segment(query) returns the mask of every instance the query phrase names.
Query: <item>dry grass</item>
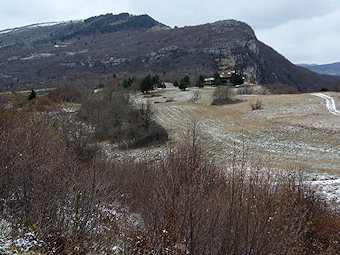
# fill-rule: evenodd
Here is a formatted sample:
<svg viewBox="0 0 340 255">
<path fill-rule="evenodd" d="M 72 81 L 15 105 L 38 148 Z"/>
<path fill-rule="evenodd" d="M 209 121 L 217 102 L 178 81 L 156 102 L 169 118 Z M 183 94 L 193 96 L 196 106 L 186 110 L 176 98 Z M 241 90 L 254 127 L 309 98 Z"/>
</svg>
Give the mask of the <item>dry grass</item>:
<svg viewBox="0 0 340 255">
<path fill-rule="evenodd" d="M 165 104 L 169 109 L 158 113 L 159 121 L 176 125 L 171 131 L 177 141 L 177 148 L 169 147 L 159 159 L 149 158 L 136 162 L 128 158 L 106 162 L 99 157 L 84 159 L 76 155 L 59 126 L 59 119 L 50 118 L 45 112 L 29 111 L 15 112 L 1 115 L 0 122 L 0 153 L 1 192 L 0 217 L 5 217 L 30 231 L 34 231 L 45 244 L 41 247 L 34 247 L 38 252 L 66 254 L 106 254 L 114 252 L 112 247 L 117 247 L 125 254 L 328 254 L 337 254 L 340 227 L 338 214 L 327 206 L 304 180 L 299 171 L 279 171 L 269 168 L 264 168 L 258 151 L 250 150 L 252 143 L 247 148 L 245 139 L 254 134 L 267 143 L 265 147 L 259 148 L 265 151 L 267 147 L 273 148 L 274 141 L 270 141 L 273 124 L 269 120 L 257 126 L 246 111 L 235 112 L 237 108 L 202 106 L 183 101 Z M 221 167 L 212 162 L 213 157 L 221 162 L 229 162 Z M 240 133 L 245 137 L 234 136 Z M 285 154 L 278 150 L 281 157 Z"/>
<path fill-rule="evenodd" d="M 178 132 L 193 119 L 197 120 L 204 127 L 206 134 L 224 149 L 219 158 L 223 161 L 225 151 L 232 147 L 235 142 L 240 145 L 244 142 L 255 152 L 263 153 L 281 159 L 278 166 L 285 167 L 287 160 L 291 160 L 314 171 L 336 173 L 340 166 L 338 154 L 339 150 L 339 139 L 337 131 L 340 126 L 340 118 L 328 113 L 324 102 L 308 94 L 290 95 L 272 95 L 238 96 L 243 102 L 236 104 L 221 106 L 210 106 L 211 100 L 210 96 L 212 91 L 206 90 L 201 93 L 202 97 L 199 102 L 194 105 L 187 101 L 178 101 L 172 91 L 171 96 L 175 97 L 175 102 L 155 105 L 157 120 L 168 129 L 173 137 L 178 136 Z M 250 111 L 249 103 L 260 99 L 266 107 L 260 111 Z M 165 91 L 164 96 L 168 96 Z"/>
<path fill-rule="evenodd" d="M 206 139 L 205 147 L 210 157 L 221 164 L 227 162 L 233 154 L 233 148 L 246 145 L 249 149 L 254 160 L 266 162 L 276 169 L 285 169 L 290 168 L 303 169 L 311 174 L 317 173 L 320 179 L 329 174 L 333 176 L 328 178 L 340 178 L 340 140 L 339 136 L 340 118 L 329 113 L 323 99 L 307 94 L 283 95 L 240 95 L 235 97 L 243 101 L 239 103 L 220 106 L 211 105 L 213 88 L 207 87 L 201 90 L 201 99 L 193 105 L 190 101 L 190 97 L 186 98 L 183 93 L 168 86 L 161 97 L 173 97 L 175 102 L 159 103 L 154 105 L 156 120 L 166 128 L 169 132 L 171 140 L 178 141 L 182 139 L 181 134 L 192 120 L 199 122 L 201 127 L 204 131 Z M 252 111 L 248 104 L 257 100 L 261 100 L 265 108 L 260 111 Z M 340 93 L 333 92 L 329 93 L 334 99 L 339 110 L 340 107 Z M 337 186 L 331 186 L 331 192 L 336 192 Z M 196 88 L 189 88 L 188 96 Z"/>
</svg>

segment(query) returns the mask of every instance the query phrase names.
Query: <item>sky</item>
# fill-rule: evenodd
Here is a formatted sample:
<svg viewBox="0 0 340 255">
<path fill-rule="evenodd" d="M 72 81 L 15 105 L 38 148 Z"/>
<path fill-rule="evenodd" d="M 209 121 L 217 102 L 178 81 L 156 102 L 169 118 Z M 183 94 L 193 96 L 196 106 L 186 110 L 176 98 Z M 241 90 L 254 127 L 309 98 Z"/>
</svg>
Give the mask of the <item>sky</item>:
<svg viewBox="0 0 340 255">
<path fill-rule="evenodd" d="M 322 64 L 340 62 L 340 0 L 204 0 L 92 0 L 58 0 L 54 1 L 44 0 L 0 0 L 0 30 L 42 22 L 75 20 L 82 19 L 102 14 L 127 12 L 135 15 L 147 14 L 158 21 L 172 27 L 177 26 L 182 27 L 214 22 L 219 20 L 234 19 L 248 23 L 254 30 L 257 38 L 274 49 L 294 63 Z"/>
</svg>

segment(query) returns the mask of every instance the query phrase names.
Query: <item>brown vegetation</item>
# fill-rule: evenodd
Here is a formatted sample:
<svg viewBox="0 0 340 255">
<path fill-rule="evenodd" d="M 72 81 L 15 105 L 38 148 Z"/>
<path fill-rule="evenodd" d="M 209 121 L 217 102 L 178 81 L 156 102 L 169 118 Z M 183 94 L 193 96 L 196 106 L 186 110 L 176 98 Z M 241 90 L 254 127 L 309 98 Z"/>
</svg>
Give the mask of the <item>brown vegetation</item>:
<svg viewBox="0 0 340 255">
<path fill-rule="evenodd" d="M 263 109 L 263 106 L 262 101 L 258 100 L 257 99 L 256 103 L 250 103 L 251 109 L 254 110 L 259 110 Z"/>
<path fill-rule="evenodd" d="M 105 162 L 97 155 L 90 159 L 80 158 L 70 145 L 73 139 L 67 139 L 60 128 L 60 118 L 52 118 L 50 113 L 35 111 L 3 112 L 0 119 L 0 197 L 0 216 L 7 219 L 24 231 L 34 231 L 45 244 L 32 250 L 48 253 L 69 254 L 112 253 L 113 246 L 119 246 L 123 254 L 316 254 L 337 254 L 339 250 L 340 219 L 337 212 L 331 211 L 323 201 L 316 195 L 312 188 L 304 184 L 302 175 L 293 171 L 277 172 L 254 165 L 250 167 L 247 161 L 247 149 L 242 149 L 230 162 L 229 166 L 222 168 L 217 166 L 207 158 L 199 145 L 199 135 L 195 125 L 188 131 L 186 140 L 176 148 L 170 148 L 166 155 L 156 162 L 152 159 L 138 162 L 127 160 Z"/>
<path fill-rule="evenodd" d="M 65 102 L 69 102 L 80 103 L 81 101 L 83 91 L 84 90 L 79 87 L 81 86 L 71 85 L 66 85 L 59 87 L 50 92 L 49 91 L 48 97 L 53 101 L 57 103 Z"/>
<path fill-rule="evenodd" d="M 236 103 L 240 102 L 240 100 L 236 99 L 234 99 L 235 92 L 233 88 L 226 86 L 217 86 L 213 94 L 213 100 L 211 104 L 214 105 L 220 105 Z"/>
<path fill-rule="evenodd" d="M 272 84 L 267 84 L 264 86 L 268 89 L 271 94 L 295 94 L 299 92 L 293 87 L 285 84 L 279 83 L 274 83 Z"/>
<path fill-rule="evenodd" d="M 339 80 L 335 82 L 330 85 L 329 88 L 330 91 L 339 92 L 340 92 L 340 82 Z"/>
<path fill-rule="evenodd" d="M 93 127 L 95 137 L 100 140 L 110 140 L 111 142 L 119 144 L 123 148 L 130 148 L 141 147 L 152 144 L 152 143 L 163 142 L 167 140 L 167 134 L 166 130 L 152 119 L 153 112 L 149 103 L 136 106 L 131 103 L 129 91 L 120 87 L 113 81 L 113 83 L 108 82 L 102 92 L 103 93 L 92 94 L 84 98 L 80 111 L 80 117 Z"/>
</svg>

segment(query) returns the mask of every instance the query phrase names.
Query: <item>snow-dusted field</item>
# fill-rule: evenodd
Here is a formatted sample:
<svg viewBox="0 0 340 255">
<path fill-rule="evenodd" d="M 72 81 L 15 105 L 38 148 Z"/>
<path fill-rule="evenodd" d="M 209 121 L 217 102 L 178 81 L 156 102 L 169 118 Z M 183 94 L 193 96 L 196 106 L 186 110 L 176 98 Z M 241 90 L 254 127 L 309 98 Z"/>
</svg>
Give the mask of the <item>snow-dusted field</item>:
<svg viewBox="0 0 340 255">
<path fill-rule="evenodd" d="M 327 194 L 340 202 L 340 116 L 335 114 L 340 108 L 340 93 L 283 95 L 248 95 L 236 96 L 243 102 L 221 106 L 210 106 L 213 88 L 209 87 L 201 89 L 191 88 L 183 92 L 167 83 L 167 89 L 158 90 L 147 96 L 143 95 L 136 96 L 136 102 L 150 101 L 154 105 L 155 113 L 155 119 L 161 124 L 168 129 L 172 140 L 182 140 L 191 122 L 197 122 L 202 135 L 202 143 L 210 157 L 220 164 L 227 164 L 233 155 L 238 153 L 245 146 L 248 150 L 248 156 L 251 161 L 255 161 L 275 169 L 285 169 L 302 170 L 307 172 L 312 185 L 317 185 L 321 193 Z M 264 106 L 263 110 L 252 111 L 250 105 L 257 100 L 261 100 Z M 195 103 L 190 100 L 195 91 L 199 91 L 201 98 Z"/>
</svg>

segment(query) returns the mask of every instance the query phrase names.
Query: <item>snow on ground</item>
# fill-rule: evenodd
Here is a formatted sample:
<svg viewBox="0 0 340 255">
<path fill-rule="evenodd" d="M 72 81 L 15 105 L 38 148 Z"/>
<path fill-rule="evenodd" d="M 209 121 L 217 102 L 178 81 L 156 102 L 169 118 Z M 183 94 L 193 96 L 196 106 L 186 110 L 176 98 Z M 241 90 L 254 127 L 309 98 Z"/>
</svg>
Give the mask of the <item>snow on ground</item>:
<svg viewBox="0 0 340 255">
<path fill-rule="evenodd" d="M 39 53 L 33 53 L 35 54 L 31 54 L 30 56 L 23 58 L 20 59 L 23 60 L 31 60 L 39 58 L 44 58 L 54 56 L 56 55 L 52 53 L 43 53 L 37 54 Z"/>
<path fill-rule="evenodd" d="M 340 205 L 340 178 L 333 175 L 331 175 L 324 173 L 314 173 L 308 175 L 309 183 L 313 186 L 315 186 L 319 193 L 326 197 L 329 200 L 334 202 L 338 205 Z"/>
<path fill-rule="evenodd" d="M 321 93 L 316 93 L 312 94 L 312 95 L 320 97 L 326 100 L 326 106 L 328 110 L 330 113 L 335 115 L 340 116 L 340 111 L 336 109 L 335 101 L 334 100 L 331 96 Z"/>
<path fill-rule="evenodd" d="M 29 231 L 25 233 L 22 233 L 20 238 L 17 234 L 13 235 L 14 233 L 13 227 L 11 223 L 5 220 L 0 218 L 0 254 L 30 254 L 29 250 L 33 247 L 42 247 L 43 242 L 36 237 L 33 231 Z M 19 228 L 18 233 L 23 232 Z"/>
<path fill-rule="evenodd" d="M 317 185 L 320 192 L 327 195 L 329 199 L 340 197 L 338 192 L 340 177 L 340 140 L 339 136 L 340 118 L 325 111 L 325 104 L 309 94 L 291 95 L 258 95 L 254 96 L 244 95 L 236 97 L 244 102 L 236 104 L 221 106 L 211 106 L 211 97 L 214 88 L 206 88 L 201 90 L 191 87 L 189 91 L 183 92 L 176 88 L 167 85 L 167 88 L 153 92 L 149 95 L 138 95 L 135 101 L 140 103 L 149 100 L 154 104 L 155 114 L 155 119 L 168 130 L 172 139 L 182 141 L 184 132 L 193 121 L 198 123 L 204 138 L 204 145 L 210 158 L 221 164 L 228 162 L 233 155 L 239 156 L 240 151 L 234 149 L 246 146 L 253 159 L 267 161 L 275 168 L 288 169 L 302 169 L 315 175 L 316 180 L 312 181 L 312 185 Z M 264 106 L 264 110 L 251 111 L 249 104 L 257 100 L 261 100 Z M 195 103 L 190 100 L 193 92 L 199 90 L 202 98 Z M 329 105 L 333 104 L 331 99 Z M 331 96 L 338 96 L 338 93 Z M 167 101 L 171 97 L 171 102 Z"/>
<path fill-rule="evenodd" d="M 181 91 L 168 83 L 166 89 L 158 89 L 148 94 L 140 93 L 131 98 L 137 104 L 150 102 L 153 106 L 155 112 L 154 119 L 168 130 L 171 144 L 187 139 L 186 132 L 195 121 L 198 125 L 202 144 L 209 158 L 219 164 L 227 165 L 232 157 L 240 158 L 243 147 L 247 148 L 250 161 L 263 162 L 273 169 L 301 169 L 315 176 L 311 179 L 313 185 L 317 185 L 320 193 L 328 194 L 330 199 L 336 196 L 340 197 L 338 192 L 340 177 L 340 139 L 339 134 L 340 118 L 326 111 L 324 102 L 309 94 L 289 95 L 247 95 L 237 96 L 241 103 L 221 106 L 211 106 L 211 98 L 214 88 L 210 87 L 201 89 L 195 88 L 190 88 L 186 91 Z M 167 145 L 149 147 L 145 149 L 121 150 L 116 146 L 107 142 L 102 144 L 103 150 L 109 159 L 122 159 L 127 157 L 137 161 L 147 158 L 155 161 L 166 153 Z M 252 111 L 249 104 L 259 99 L 263 102 L 264 109 Z M 201 99 L 194 103 L 191 99 L 196 91 L 200 93 Z M 331 94 L 336 100 L 340 97 L 339 93 Z"/>
<path fill-rule="evenodd" d="M 64 48 L 68 46 L 65 44 L 56 45 L 58 44 L 54 45 L 55 48 Z"/>
</svg>

